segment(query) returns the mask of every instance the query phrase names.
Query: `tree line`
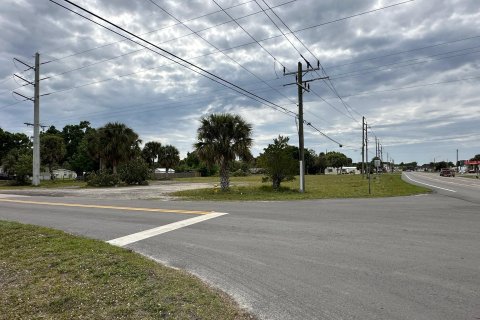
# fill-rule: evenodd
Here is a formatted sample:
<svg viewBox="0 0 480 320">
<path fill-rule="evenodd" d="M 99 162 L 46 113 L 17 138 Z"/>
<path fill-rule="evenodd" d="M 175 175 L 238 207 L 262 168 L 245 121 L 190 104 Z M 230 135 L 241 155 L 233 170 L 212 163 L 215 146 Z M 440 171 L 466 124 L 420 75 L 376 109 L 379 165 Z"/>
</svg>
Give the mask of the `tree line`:
<svg viewBox="0 0 480 320">
<path fill-rule="evenodd" d="M 142 141 L 134 130 L 122 123 L 112 122 L 98 128 L 92 128 L 89 121 L 82 121 L 78 124 L 69 124 L 58 130 L 53 126 L 41 133 L 40 140 L 41 163 L 44 171 L 48 171 L 54 179 L 53 169 L 60 167 L 74 171 L 80 176 L 90 172 L 94 185 L 114 185 L 121 181 L 131 184 L 144 183 L 155 168 L 162 167 L 169 171 L 174 168 L 177 172 L 188 171 L 198 171 L 204 176 L 219 174 L 222 190 L 228 189 L 230 175 L 247 175 L 251 168 L 265 174 L 265 181 L 270 181 L 275 189 L 279 188 L 282 181 L 290 180 L 299 173 L 299 148 L 289 144 L 289 138 L 280 136 L 272 141 L 258 157 L 253 157 L 250 151 L 253 142 L 252 135 L 252 126 L 239 115 L 227 114 L 212 114 L 201 118 L 197 134 L 197 141 L 184 159 L 180 160 L 178 149 L 172 145 L 163 145 L 157 141 L 148 141 L 141 147 Z M 24 133 L 11 133 L 0 129 L 0 158 L 4 171 L 9 175 L 15 176 L 18 182 L 27 183 L 27 177 L 32 175 L 32 142 Z M 331 152 L 316 154 L 314 150 L 305 149 L 305 166 L 307 174 L 324 174 L 327 167 L 341 168 L 352 164 L 352 159 L 339 152 Z"/>
</svg>

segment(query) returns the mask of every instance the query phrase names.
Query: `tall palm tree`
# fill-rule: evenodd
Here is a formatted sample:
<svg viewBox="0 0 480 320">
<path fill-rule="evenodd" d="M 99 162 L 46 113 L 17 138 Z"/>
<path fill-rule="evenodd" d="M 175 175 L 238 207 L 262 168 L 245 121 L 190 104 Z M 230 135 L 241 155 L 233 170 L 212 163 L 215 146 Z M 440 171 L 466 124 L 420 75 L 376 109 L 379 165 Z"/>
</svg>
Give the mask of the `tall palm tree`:
<svg viewBox="0 0 480 320">
<path fill-rule="evenodd" d="M 252 140 L 251 136 L 252 130 L 252 126 L 239 116 L 226 113 L 212 115 L 200 119 L 201 125 L 197 131 L 197 137 L 198 141 L 194 146 L 200 159 L 204 161 L 208 164 L 218 164 L 220 169 L 220 175 L 221 179 L 220 183 L 222 191 L 229 189 L 229 174 L 228 170 L 230 163 L 238 157 L 244 160 L 249 160 L 252 156 L 249 150 L 252 144 Z"/>
<path fill-rule="evenodd" d="M 155 160 L 160 158 L 160 155 L 162 151 L 162 146 L 160 142 L 152 141 L 146 143 L 142 151 L 142 156 L 147 163 L 148 163 L 151 168 L 154 168 L 155 164 Z"/>
<path fill-rule="evenodd" d="M 114 122 L 116 123 L 108 123 L 104 126 L 98 129 L 99 139 L 99 145 L 100 157 L 104 159 L 108 165 L 112 166 L 113 173 L 117 173 L 117 167 L 121 162 L 129 160 L 138 148 L 140 141 L 137 134 L 133 130 L 122 123 Z"/>
<path fill-rule="evenodd" d="M 169 169 L 177 165 L 180 161 L 178 149 L 172 145 L 167 145 L 163 147 L 162 146 L 159 158 L 159 163 L 166 168 L 166 173 L 168 174 Z"/>
</svg>

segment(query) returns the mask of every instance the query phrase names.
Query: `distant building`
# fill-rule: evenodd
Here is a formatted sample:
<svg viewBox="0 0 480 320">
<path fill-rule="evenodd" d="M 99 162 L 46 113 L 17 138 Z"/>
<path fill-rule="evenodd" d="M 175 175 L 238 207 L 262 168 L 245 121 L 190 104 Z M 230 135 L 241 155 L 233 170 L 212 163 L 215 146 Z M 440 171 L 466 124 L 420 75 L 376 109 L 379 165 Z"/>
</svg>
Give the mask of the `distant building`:
<svg viewBox="0 0 480 320">
<path fill-rule="evenodd" d="M 155 173 L 167 173 L 166 168 L 156 168 L 155 171 Z M 171 168 L 169 168 L 168 171 L 169 175 L 171 173 L 175 173 L 175 170 Z"/>
<path fill-rule="evenodd" d="M 360 174 L 360 170 L 359 170 L 355 167 L 344 167 L 340 168 L 328 167 L 325 170 L 325 174 Z"/>
<path fill-rule="evenodd" d="M 54 169 L 53 172 L 54 177 L 55 175 L 55 179 L 61 179 L 59 180 L 70 179 L 74 179 L 78 178 L 76 172 L 70 170 L 64 169 Z M 50 180 L 51 178 L 50 172 L 44 172 L 40 173 L 40 180 Z"/>
</svg>

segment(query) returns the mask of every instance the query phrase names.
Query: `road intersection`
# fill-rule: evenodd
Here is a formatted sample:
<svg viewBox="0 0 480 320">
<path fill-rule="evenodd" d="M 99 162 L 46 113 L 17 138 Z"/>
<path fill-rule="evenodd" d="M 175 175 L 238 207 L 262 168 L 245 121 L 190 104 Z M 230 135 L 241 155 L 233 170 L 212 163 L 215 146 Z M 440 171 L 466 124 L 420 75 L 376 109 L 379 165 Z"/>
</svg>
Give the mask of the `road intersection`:
<svg viewBox="0 0 480 320">
<path fill-rule="evenodd" d="M 263 319 L 480 319 L 480 209 L 478 181 L 456 178 L 442 178 L 428 174 L 409 173 L 403 178 L 419 184 L 428 184 L 435 190 L 433 194 L 410 197 L 279 202 L 203 202 L 115 200 L 63 197 L 15 197 L 7 194 L 0 198 L 0 219 L 47 226 L 84 236 L 107 241 L 133 236 L 133 241 L 119 244 L 170 266 L 187 270 L 231 295 L 242 305 Z M 220 214 L 194 224 L 183 225 L 188 219 L 210 216 L 214 212 Z M 162 231 L 143 238 L 134 236 L 151 230 Z M 181 226 L 164 232 L 164 226 Z"/>
</svg>

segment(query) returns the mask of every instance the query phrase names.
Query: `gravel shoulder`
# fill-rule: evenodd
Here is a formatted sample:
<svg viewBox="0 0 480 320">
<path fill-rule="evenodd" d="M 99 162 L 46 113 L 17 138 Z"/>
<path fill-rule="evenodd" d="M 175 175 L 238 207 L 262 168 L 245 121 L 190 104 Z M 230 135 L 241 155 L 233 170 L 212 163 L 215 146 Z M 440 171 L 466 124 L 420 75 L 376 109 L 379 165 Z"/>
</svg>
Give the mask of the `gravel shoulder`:
<svg viewBox="0 0 480 320">
<path fill-rule="evenodd" d="M 146 186 L 112 187 L 114 188 L 70 188 L 66 187 L 62 188 L 31 188 L 15 190 L 1 190 L 0 193 L 5 194 L 11 194 L 33 196 L 69 197 L 79 197 L 85 198 L 108 199 L 139 200 L 153 199 L 166 201 L 179 199 L 176 197 L 168 195 L 173 192 L 187 190 L 213 187 L 214 183 L 189 183 L 173 181 L 153 181 L 150 185 Z"/>
</svg>

